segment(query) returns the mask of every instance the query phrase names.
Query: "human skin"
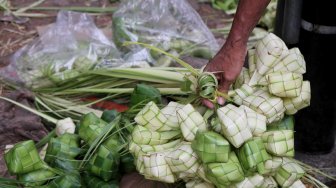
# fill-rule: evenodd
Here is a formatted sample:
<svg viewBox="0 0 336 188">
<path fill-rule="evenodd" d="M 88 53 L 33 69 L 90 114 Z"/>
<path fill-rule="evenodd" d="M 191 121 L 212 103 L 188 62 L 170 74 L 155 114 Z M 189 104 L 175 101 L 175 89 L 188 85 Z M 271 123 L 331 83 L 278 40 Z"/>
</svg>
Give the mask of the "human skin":
<svg viewBox="0 0 336 188">
<path fill-rule="evenodd" d="M 224 45 L 223 46 L 213 59 L 209 61 L 205 68 L 205 71 L 212 72 L 215 74 L 219 82 L 219 91 L 226 93 L 229 89 L 231 85 L 239 75 L 242 69 L 247 51 L 247 45 L 248 39 L 253 29 L 256 25 L 270 1 L 271 0 L 240 0 L 237 9 L 233 22 L 232 27 Z M 207 100 L 204 100 L 203 103 L 210 108 L 214 108 L 214 104 Z M 226 102 L 220 97 L 217 102 L 222 105 Z"/>
</svg>

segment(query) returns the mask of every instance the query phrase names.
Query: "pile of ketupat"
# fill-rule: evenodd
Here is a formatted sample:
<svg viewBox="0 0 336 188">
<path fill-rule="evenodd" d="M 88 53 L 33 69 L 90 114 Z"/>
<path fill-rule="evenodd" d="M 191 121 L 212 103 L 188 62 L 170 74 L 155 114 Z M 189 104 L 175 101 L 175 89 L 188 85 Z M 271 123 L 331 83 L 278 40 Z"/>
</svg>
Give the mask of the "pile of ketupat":
<svg viewBox="0 0 336 188">
<path fill-rule="evenodd" d="M 133 158 L 125 149 L 125 142 L 131 124 L 123 123 L 121 119 L 121 115 L 113 111 L 105 111 L 101 119 L 93 113 L 88 113 L 82 117 L 78 127 L 74 123 L 71 118 L 67 118 L 60 120 L 52 120 L 52 118 L 44 116 L 45 119 L 49 118 L 49 120 L 56 124 L 55 130 L 49 135 L 42 140 L 49 140 L 47 144 L 43 144 L 43 148 L 38 152 L 37 148 L 41 145 L 42 141 L 36 144 L 31 140 L 24 141 L 11 145 L 7 145 L 4 157 L 8 170 L 12 175 L 16 175 L 17 180 L 2 179 L 0 183 L 0 187 L 16 187 L 20 186 L 27 187 L 41 187 L 50 188 L 67 187 L 75 188 L 79 187 L 102 188 L 117 188 L 119 184 L 119 180 L 123 174 L 134 171 Z M 118 126 L 123 125 L 122 129 Z"/>
<path fill-rule="evenodd" d="M 182 180 L 186 182 L 186 187 L 262 187 L 305 187 L 300 179 L 305 175 L 303 168 L 293 160 L 294 154 L 294 136 L 293 125 L 288 125 L 288 121 L 293 124 L 291 115 L 310 104 L 310 86 L 309 81 L 303 81 L 303 75 L 305 71 L 305 61 L 299 50 L 295 48 L 289 50 L 281 39 L 273 34 L 269 34 L 257 43 L 254 49 L 249 50 L 249 68 L 244 68 L 229 94 L 231 100 L 224 106 L 213 111 L 199 112 L 197 107 L 190 104 L 183 105 L 176 102 L 171 102 L 161 110 L 154 102 L 149 102 L 137 115 L 134 120 L 138 125 L 133 129 L 132 136 L 129 146 L 129 150 L 135 158 L 137 171 L 149 179 L 170 183 Z"/>
</svg>

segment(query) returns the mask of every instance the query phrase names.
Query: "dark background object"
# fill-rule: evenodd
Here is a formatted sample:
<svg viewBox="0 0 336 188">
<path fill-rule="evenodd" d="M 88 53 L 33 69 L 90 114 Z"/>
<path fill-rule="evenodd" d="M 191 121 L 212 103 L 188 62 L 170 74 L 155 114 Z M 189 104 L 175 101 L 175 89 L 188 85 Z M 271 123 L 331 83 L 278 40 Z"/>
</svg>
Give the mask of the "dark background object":
<svg viewBox="0 0 336 188">
<path fill-rule="evenodd" d="M 336 110 L 335 95 L 332 88 L 335 84 L 334 79 L 333 63 L 336 62 L 335 54 L 336 52 L 336 33 L 331 32 L 336 28 L 336 13 L 330 1 L 325 1 L 297 0 L 293 1 L 287 0 L 279 0 L 277 16 L 276 20 L 275 33 L 283 39 L 289 47 L 298 47 L 306 59 L 307 73 L 303 75 L 305 80 L 309 80 L 311 84 L 312 96 L 310 107 L 300 110 L 295 117 L 296 122 L 295 131 L 295 144 L 296 150 L 315 154 L 328 153 L 332 151 L 335 141 L 335 129 L 336 125 L 335 118 Z M 308 27 L 301 27 L 303 22 L 308 23 Z M 328 30 L 327 32 L 321 30 L 321 25 Z"/>
</svg>

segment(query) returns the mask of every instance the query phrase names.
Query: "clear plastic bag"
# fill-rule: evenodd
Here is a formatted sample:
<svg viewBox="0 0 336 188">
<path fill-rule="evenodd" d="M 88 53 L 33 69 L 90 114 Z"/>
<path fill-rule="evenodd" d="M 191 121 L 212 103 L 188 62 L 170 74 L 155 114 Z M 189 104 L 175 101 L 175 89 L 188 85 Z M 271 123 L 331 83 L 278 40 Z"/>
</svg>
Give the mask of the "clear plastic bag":
<svg viewBox="0 0 336 188">
<path fill-rule="evenodd" d="M 161 64 L 160 60 L 167 60 L 167 59 L 152 51 L 147 50 L 147 54 L 143 52 L 143 48 L 139 46 L 134 46 L 125 48 L 121 45 L 126 41 L 141 42 L 153 45 L 173 54 L 192 56 L 205 58 L 208 59 L 212 58 L 219 48 L 219 47 L 213 35 L 197 13 L 189 4 L 186 0 L 141 0 L 124 0 L 121 4 L 113 16 L 113 31 L 114 41 L 119 48 L 125 53 L 126 51 L 128 57 L 137 54 L 141 51 L 142 59 L 154 64 L 154 63 Z"/>
<path fill-rule="evenodd" d="M 102 31 L 97 28 L 92 18 L 87 14 L 68 11 L 60 11 L 57 16 L 57 21 L 45 30 L 40 37 L 30 44 L 25 46 L 15 53 L 10 64 L 6 67 L 0 70 L 1 77 L 7 81 L 17 84 L 22 84 L 28 87 L 40 86 L 54 81 L 56 82 L 74 76 L 80 72 L 89 69 L 97 67 L 113 67 L 118 65 L 122 62 L 120 58 L 120 53 L 113 42 L 112 42 L 104 35 Z"/>
</svg>

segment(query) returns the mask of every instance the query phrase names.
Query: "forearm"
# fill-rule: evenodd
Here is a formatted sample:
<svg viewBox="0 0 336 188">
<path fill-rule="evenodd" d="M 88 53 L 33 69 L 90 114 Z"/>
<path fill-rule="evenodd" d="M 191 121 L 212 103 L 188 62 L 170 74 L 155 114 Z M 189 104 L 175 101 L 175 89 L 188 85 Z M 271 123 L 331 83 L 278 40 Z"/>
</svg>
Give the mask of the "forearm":
<svg viewBox="0 0 336 188">
<path fill-rule="evenodd" d="M 224 46 L 223 46 L 222 50 L 227 50 L 227 48 L 241 47 L 245 47 L 248 41 L 248 39 L 253 29 L 256 25 L 261 17 L 270 0 L 240 0 L 238 6 L 236 14 L 234 18 L 233 24 L 228 37 Z"/>
</svg>

